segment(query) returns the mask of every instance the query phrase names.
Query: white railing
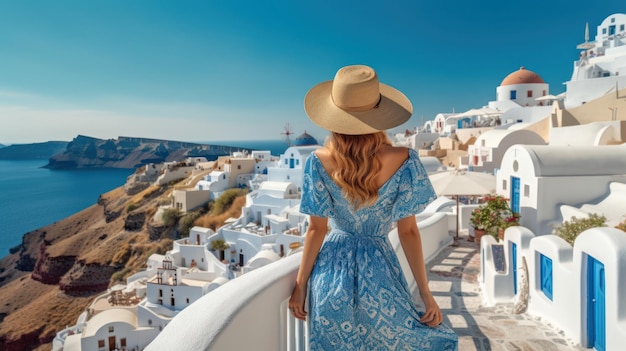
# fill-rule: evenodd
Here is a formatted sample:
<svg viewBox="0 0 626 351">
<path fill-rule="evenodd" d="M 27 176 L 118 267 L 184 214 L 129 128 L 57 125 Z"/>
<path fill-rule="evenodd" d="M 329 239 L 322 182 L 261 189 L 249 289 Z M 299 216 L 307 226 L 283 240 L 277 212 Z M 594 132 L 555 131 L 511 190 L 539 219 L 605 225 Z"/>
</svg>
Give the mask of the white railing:
<svg viewBox="0 0 626 351">
<path fill-rule="evenodd" d="M 209 293 L 178 314 L 146 349 L 150 351 L 159 350 L 177 350 L 184 344 L 186 350 L 207 350 L 306 351 L 308 343 L 308 324 L 295 319 L 290 314 L 287 306 L 294 284 L 302 253 L 297 253 L 237 278 Z M 419 223 L 424 249 L 424 256 L 430 258 L 451 242 L 452 238 L 448 233 L 448 221 L 445 213 L 437 213 Z M 397 234 L 395 230 L 390 233 L 390 240 L 405 272 L 410 272 L 406 259 L 397 239 Z M 405 273 L 410 289 L 417 288 L 412 275 Z"/>
</svg>

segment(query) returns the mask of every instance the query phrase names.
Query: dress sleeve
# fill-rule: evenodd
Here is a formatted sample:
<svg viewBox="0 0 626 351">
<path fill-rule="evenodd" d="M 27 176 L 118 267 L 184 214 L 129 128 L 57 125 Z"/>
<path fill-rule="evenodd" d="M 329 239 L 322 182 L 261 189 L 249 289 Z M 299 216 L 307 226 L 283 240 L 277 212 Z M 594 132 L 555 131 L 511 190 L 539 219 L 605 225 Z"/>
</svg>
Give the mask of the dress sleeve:
<svg viewBox="0 0 626 351">
<path fill-rule="evenodd" d="M 330 215 L 332 208 L 332 199 L 326 186 L 321 176 L 320 171 L 321 164 L 314 154 L 311 154 L 307 159 L 305 164 L 303 182 L 303 189 L 300 207 L 300 213 L 323 217 L 327 217 Z"/>
<path fill-rule="evenodd" d="M 415 150 L 409 149 L 409 158 L 406 164 L 401 171 L 398 194 L 392 210 L 392 219 L 396 221 L 409 216 L 414 215 L 420 212 L 437 197 L 431 183 L 426 171 Z"/>
</svg>

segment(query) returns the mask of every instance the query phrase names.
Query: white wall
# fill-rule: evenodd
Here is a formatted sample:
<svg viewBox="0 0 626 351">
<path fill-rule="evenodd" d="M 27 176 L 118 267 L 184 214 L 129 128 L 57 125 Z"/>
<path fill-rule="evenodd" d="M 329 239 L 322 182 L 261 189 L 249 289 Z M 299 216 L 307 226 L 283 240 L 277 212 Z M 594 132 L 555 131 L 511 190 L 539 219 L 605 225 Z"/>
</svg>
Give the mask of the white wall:
<svg viewBox="0 0 626 351">
<path fill-rule="evenodd" d="M 528 267 L 528 280 L 529 286 L 528 313 L 540 317 L 564 331 L 567 336 L 584 347 L 588 347 L 587 331 L 588 305 L 588 258 L 592 257 L 604 264 L 606 304 L 605 312 L 606 340 L 606 350 L 621 350 L 626 343 L 626 265 L 626 232 L 613 228 L 592 228 L 580 234 L 572 246 L 559 237 L 552 235 L 536 236 L 525 227 L 512 227 L 506 230 L 504 244 L 505 258 L 508 269 L 503 273 L 498 273 L 493 270 L 493 258 L 488 254 L 495 243 L 491 237 L 483 237 L 481 252 L 482 267 L 480 280 L 486 303 L 492 305 L 499 302 L 513 302 L 520 296 L 520 274 L 522 258 L 526 260 Z M 541 254 L 552 260 L 552 299 L 548 298 L 541 288 L 541 275 L 540 258 Z M 513 281 L 512 266 L 518 267 L 518 297 L 512 294 Z M 517 243 L 517 262 L 512 262 L 511 243 Z"/>
<path fill-rule="evenodd" d="M 169 183 L 169 182 L 182 179 L 188 176 L 193 171 L 194 167 L 179 167 L 174 170 L 166 169 L 164 174 L 158 177 L 157 181 L 154 183 L 157 185 L 161 185 Z"/>
</svg>

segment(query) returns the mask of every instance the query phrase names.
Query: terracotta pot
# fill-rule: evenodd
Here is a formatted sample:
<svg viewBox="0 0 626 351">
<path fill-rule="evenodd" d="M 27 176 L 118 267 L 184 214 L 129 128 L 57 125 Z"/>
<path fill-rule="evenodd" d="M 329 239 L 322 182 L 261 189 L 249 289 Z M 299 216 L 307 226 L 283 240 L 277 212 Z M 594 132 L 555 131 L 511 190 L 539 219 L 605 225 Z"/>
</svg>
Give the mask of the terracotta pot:
<svg viewBox="0 0 626 351">
<path fill-rule="evenodd" d="M 480 246 L 481 239 L 484 234 L 485 236 L 486 230 L 476 229 L 474 229 L 474 231 L 475 241 L 478 246 Z"/>
</svg>

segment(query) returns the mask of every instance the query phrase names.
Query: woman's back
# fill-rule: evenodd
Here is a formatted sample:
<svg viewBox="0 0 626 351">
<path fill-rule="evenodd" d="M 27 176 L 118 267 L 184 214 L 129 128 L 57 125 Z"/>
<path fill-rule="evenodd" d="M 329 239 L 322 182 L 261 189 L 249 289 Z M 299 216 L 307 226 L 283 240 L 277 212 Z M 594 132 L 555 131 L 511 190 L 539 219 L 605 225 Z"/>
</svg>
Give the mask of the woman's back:
<svg viewBox="0 0 626 351">
<path fill-rule="evenodd" d="M 388 145 L 383 145 L 373 157 L 377 157 L 380 161 L 383 167 L 376 177 L 377 188 L 379 188 L 391 178 L 407 159 L 409 156 L 407 148 L 401 147 L 395 147 Z M 326 147 L 316 150 L 316 155 L 320 160 L 328 174 L 332 174 L 337 166 L 332 157 L 332 152 Z"/>
<path fill-rule="evenodd" d="M 312 178 L 307 180 L 315 190 L 317 196 L 303 198 L 301 208 L 322 208 L 325 215 L 330 218 L 332 229 L 361 235 L 386 237 L 391 228 L 393 222 L 418 209 L 421 203 L 425 205 L 435 198 L 435 194 L 427 191 L 420 195 L 421 202 L 415 200 L 416 183 L 428 181 L 428 177 L 415 151 L 397 147 L 385 146 L 379 152 L 378 156 L 382 163 L 382 169 L 375 178 L 378 186 L 378 198 L 373 205 L 365 206 L 355 209 L 353 204 L 345 197 L 342 189 L 330 176 L 335 169 L 335 164 L 328 149 L 319 149 L 307 162 L 305 176 Z"/>
</svg>

